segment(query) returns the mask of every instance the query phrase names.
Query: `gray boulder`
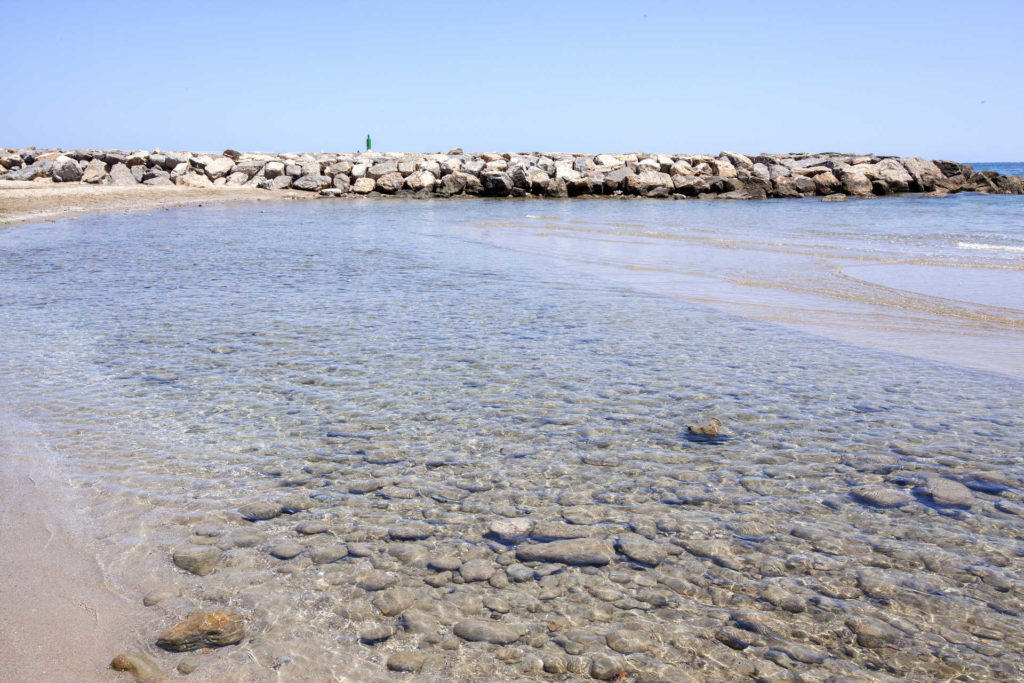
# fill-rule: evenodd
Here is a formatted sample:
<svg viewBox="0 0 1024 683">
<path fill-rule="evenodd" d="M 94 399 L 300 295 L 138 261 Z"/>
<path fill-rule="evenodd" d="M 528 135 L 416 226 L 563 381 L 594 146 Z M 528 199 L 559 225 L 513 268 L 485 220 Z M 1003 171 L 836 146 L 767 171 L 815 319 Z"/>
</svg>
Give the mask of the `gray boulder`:
<svg viewBox="0 0 1024 683">
<path fill-rule="evenodd" d="M 266 187 L 267 189 L 276 190 L 284 190 L 290 188 L 293 182 L 291 176 L 282 174 L 270 180 Z"/>
<path fill-rule="evenodd" d="M 311 174 L 304 175 L 293 181 L 291 187 L 299 190 L 308 191 L 317 191 L 331 186 L 333 180 L 329 177 L 324 175 L 316 175 Z"/>
<path fill-rule="evenodd" d="M 30 181 L 38 178 L 50 176 L 52 169 L 52 161 L 40 159 L 33 162 L 28 165 L 8 172 L 5 177 L 9 180 L 20 181 Z"/>
<path fill-rule="evenodd" d="M 100 158 L 95 158 L 88 162 L 87 166 L 80 181 L 91 184 L 98 184 L 104 182 L 108 177 L 107 166 Z"/>
<path fill-rule="evenodd" d="M 135 177 L 131 170 L 124 163 L 116 163 L 111 168 L 109 173 L 108 184 L 118 186 L 128 186 L 135 185 L 139 182 Z"/>
<path fill-rule="evenodd" d="M 227 175 L 231 172 L 235 162 L 229 158 L 223 157 L 218 157 L 207 163 L 204 169 L 205 173 L 210 180 L 216 180 Z"/>
<path fill-rule="evenodd" d="M 378 180 L 389 174 L 398 173 L 398 164 L 394 161 L 385 161 L 374 164 L 367 169 L 366 176 L 375 180 Z"/>
<path fill-rule="evenodd" d="M 82 170 L 78 162 L 70 157 L 61 155 L 52 161 L 51 172 L 51 177 L 56 182 L 78 182 L 82 177 Z"/>
<path fill-rule="evenodd" d="M 674 188 L 676 193 L 691 197 L 696 197 L 709 191 L 708 183 L 705 178 L 694 175 L 684 176 L 678 175 L 673 177 Z"/>
<path fill-rule="evenodd" d="M 246 173 L 240 172 L 232 172 L 226 179 L 226 186 L 243 186 L 250 180 Z"/>
</svg>

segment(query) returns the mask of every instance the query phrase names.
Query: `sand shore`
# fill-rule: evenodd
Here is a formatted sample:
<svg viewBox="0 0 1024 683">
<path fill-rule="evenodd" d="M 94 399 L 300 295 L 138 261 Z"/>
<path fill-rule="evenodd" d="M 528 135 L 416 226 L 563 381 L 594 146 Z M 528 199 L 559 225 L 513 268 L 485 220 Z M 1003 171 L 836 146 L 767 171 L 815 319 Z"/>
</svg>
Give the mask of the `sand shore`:
<svg viewBox="0 0 1024 683">
<path fill-rule="evenodd" d="M 315 198 L 316 195 L 292 191 L 270 193 L 253 188 L 237 187 L 220 187 L 198 188 L 179 186 L 128 186 L 94 185 L 75 183 L 57 183 L 47 180 L 25 182 L 0 180 L 0 228 L 26 222 L 52 221 L 92 213 L 150 210 L 217 202 L 242 201 L 255 201 Z"/>
</svg>

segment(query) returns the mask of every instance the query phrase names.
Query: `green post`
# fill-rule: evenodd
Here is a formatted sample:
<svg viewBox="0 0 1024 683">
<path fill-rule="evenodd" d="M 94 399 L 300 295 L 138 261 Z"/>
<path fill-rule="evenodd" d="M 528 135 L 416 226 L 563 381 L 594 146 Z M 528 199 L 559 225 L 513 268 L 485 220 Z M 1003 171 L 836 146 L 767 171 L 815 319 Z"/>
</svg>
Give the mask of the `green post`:
<svg viewBox="0 0 1024 683">
<path fill-rule="evenodd" d="M 366 149 L 367 151 L 371 151 L 371 149 L 372 143 L 371 138 L 369 133 L 366 138 Z"/>
</svg>

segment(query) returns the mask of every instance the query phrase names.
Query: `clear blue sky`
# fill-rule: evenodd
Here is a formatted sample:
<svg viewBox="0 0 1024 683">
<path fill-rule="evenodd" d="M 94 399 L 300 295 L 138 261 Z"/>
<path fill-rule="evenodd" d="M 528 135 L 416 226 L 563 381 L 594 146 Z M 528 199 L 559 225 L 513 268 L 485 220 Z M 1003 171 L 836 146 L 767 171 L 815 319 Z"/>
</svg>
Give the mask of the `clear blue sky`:
<svg viewBox="0 0 1024 683">
<path fill-rule="evenodd" d="M 0 0 L 4 56 L 0 74 L 0 146 L 118 147 L 203 150 L 350 151 L 361 147 L 368 131 L 380 150 L 443 151 L 459 145 L 469 151 L 608 151 L 719 152 L 844 151 L 912 155 L 968 161 L 1024 159 L 1024 2 L 1019 1 L 757 2 L 604 2 L 373 1 L 123 2 Z"/>
</svg>

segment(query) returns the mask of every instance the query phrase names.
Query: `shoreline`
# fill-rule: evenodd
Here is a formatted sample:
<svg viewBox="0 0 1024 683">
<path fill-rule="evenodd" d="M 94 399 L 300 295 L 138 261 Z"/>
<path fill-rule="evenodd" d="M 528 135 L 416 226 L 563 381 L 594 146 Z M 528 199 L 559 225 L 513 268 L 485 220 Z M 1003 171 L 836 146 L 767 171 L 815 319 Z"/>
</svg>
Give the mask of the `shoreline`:
<svg viewBox="0 0 1024 683">
<path fill-rule="evenodd" d="M 89 545 L 92 536 L 81 521 L 73 518 L 77 496 L 60 475 L 61 465 L 52 453 L 48 453 L 7 414 L 0 417 L 0 453 L 3 459 L 0 475 L 0 542 L 7 551 L 0 555 L 0 602 L 5 606 L 0 625 L 0 680 L 42 680 L 66 683 L 115 678 L 108 665 L 113 656 L 132 641 L 131 635 L 148 617 L 142 607 L 115 592 Z"/>
<path fill-rule="evenodd" d="M 29 182 L 0 180 L 0 228 L 26 223 L 49 222 L 94 214 L 159 210 L 187 206 L 198 206 L 215 203 L 311 198 L 310 196 L 293 192 L 277 193 L 270 195 L 246 188 L 219 188 L 155 187 L 140 185 L 128 187 L 55 183 L 46 180 Z"/>
</svg>

